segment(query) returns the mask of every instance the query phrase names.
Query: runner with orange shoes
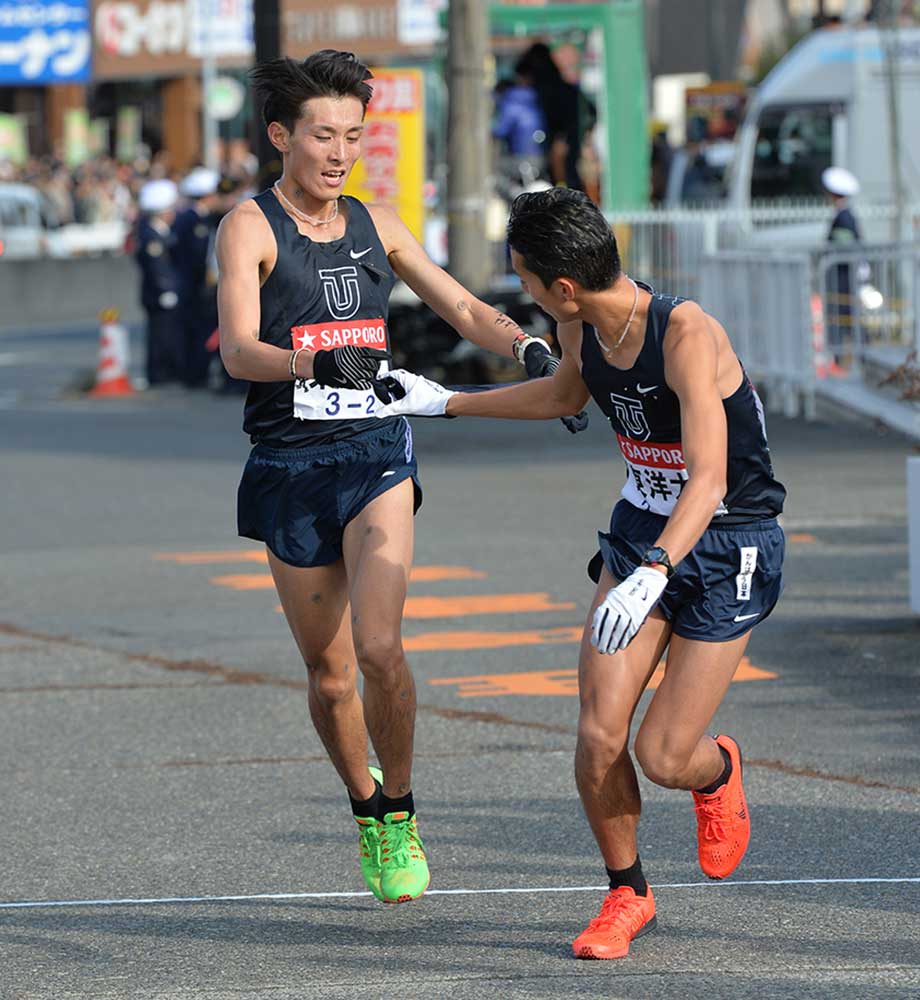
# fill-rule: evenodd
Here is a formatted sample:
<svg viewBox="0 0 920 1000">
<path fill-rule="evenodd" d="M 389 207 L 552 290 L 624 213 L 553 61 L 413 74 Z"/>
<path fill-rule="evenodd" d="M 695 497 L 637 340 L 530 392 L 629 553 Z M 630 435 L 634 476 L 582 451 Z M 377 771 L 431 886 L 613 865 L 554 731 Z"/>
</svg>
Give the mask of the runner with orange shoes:
<svg viewBox="0 0 920 1000">
<path fill-rule="evenodd" d="M 588 571 L 597 586 L 584 629 L 579 662 L 580 712 L 574 770 L 580 798 L 606 867 L 610 889 L 599 914 L 572 943 L 578 958 L 613 959 L 627 955 L 631 942 L 656 927 L 656 904 L 638 856 L 637 833 L 642 801 L 629 745 L 631 723 L 640 699 L 666 649 L 668 666 L 636 732 L 633 753 L 647 779 L 660 786 L 691 791 L 696 816 L 699 865 L 707 876 L 719 880 L 733 873 L 749 846 L 750 818 L 742 783 L 742 753 L 733 737 L 705 735 L 745 651 L 753 626 L 768 617 L 781 594 L 784 535 L 777 522 L 786 492 L 773 475 L 761 403 L 721 324 L 692 301 L 659 294 L 622 272 L 615 238 L 601 212 L 581 192 L 555 189 L 517 197 L 507 226 L 512 263 L 526 291 L 557 323 L 562 356 L 553 376 L 485 392 L 455 392 L 406 371 L 391 372 L 375 382 L 382 417 L 406 414 L 546 419 L 578 413 L 591 396 L 610 421 L 626 464 L 626 482 Z"/>
</svg>

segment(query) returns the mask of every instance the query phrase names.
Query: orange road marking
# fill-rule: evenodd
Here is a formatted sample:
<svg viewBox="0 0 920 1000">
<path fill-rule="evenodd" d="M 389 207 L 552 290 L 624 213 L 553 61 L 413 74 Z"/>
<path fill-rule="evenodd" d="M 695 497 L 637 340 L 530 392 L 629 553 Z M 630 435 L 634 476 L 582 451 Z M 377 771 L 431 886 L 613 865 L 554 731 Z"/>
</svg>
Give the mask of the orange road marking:
<svg viewBox="0 0 920 1000">
<path fill-rule="evenodd" d="M 509 594 L 477 595 L 441 597 L 426 596 L 422 597 L 409 597 L 406 602 L 404 618 L 428 618 L 453 617 L 482 614 L 498 614 L 563 610 L 575 609 L 575 604 L 571 602 L 552 603 L 547 593 L 513 593 Z"/>
<path fill-rule="evenodd" d="M 788 536 L 789 543 L 809 544 L 817 542 L 817 540 L 815 535 L 808 533 L 793 533 Z"/>
<path fill-rule="evenodd" d="M 446 580 L 488 579 L 487 572 L 475 570 L 469 567 L 457 566 L 434 566 L 415 566 L 411 568 L 410 580 L 414 582 L 429 582 Z"/>
<path fill-rule="evenodd" d="M 204 565 L 217 563 L 240 562 L 267 563 L 267 555 L 264 548 L 229 551 L 155 553 L 154 559 L 164 561 L 171 561 L 184 565 Z M 416 566 L 411 569 L 410 580 L 418 582 L 429 582 L 447 580 L 487 579 L 488 573 L 463 566 L 433 566 Z M 265 587 L 272 586 L 270 577 L 254 576 L 252 578 L 228 576 L 214 578 L 211 582 L 234 589 L 262 589 L 263 584 L 255 584 L 253 580 L 269 580 Z M 241 585 L 236 585 L 235 580 L 246 581 Z"/>
<path fill-rule="evenodd" d="M 207 552 L 177 552 L 155 553 L 154 559 L 164 561 L 171 561 L 184 565 L 200 565 L 230 562 L 250 562 L 267 564 L 267 554 L 264 548 L 231 551 Z"/>
<path fill-rule="evenodd" d="M 270 590 L 274 588 L 274 583 L 270 574 L 235 574 L 212 577 L 209 582 L 216 585 L 239 591 L 250 590 Z"/>
<path fill-rule="evenodd" d="M 461 697 L 512 695 L 577 695 L 577 669 L 558 670 L 431 679 L 428 683 L 432 685 L 457 685 L 457 694 Z M 733 682 L 773 679 L 779 675 L 754 666 L 745 655 L 739 665 L 733 678 Z M 663 660 L 654 673 L 648 686 L 651 690 L 658 687 L 664 675 L 666 664 Z"/>
<path fill-rule="evenodd" d="M 451 597 L 407 597 L 403 619 L 421 619 L 445 617 L 459 617 L 484 614 L 530 613 L 560 610 L 572 610 L 577 606 L 572 602 L 554 603 L 548 600 L 549 595 L 545 593 L 523 593 L 517 594 L 482 595 Z M 279 605 L 274 608 L 277 613 L 283 613 L 283 608 Z"/>
<path fill-rule="evenodd" d="M 414 582 L 430 582 L 443 580 L 486 579 L 488 574 L 466 567 L 435 566 L 422 566 L 411 569 L 410 580 Z M 238 591 L 272 589 L 274 585 L 271 574 L 230 574 L 211 578 L 210 583 Z"/>
<path fill-rule="evenodd" d="M 503 632 L 461 632 L 453 631 L 424 633 L 414 636 L 404 637 L 403 644 L 406 651 L 418 652 L 423 651 L 451 650 L 496 649 L 517 646 L 575 643 L 580 641 L 582 630 L 581 626 L 575 626 L 533 631 Z"/>
</svg>

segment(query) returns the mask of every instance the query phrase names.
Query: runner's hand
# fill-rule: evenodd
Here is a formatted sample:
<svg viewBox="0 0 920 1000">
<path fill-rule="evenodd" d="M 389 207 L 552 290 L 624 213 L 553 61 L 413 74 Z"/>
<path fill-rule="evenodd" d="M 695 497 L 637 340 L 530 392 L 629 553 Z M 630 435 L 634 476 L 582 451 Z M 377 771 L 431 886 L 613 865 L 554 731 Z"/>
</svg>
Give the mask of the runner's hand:
<svg viewBox="0 0 920 1000">
<path fill-rule="evenodd" d="M 348 345 L 340 348 L 316 351 L 313 358 L 313 378 L 319 386 L 339 388 L 366 389 L 370 388 L 379 371 L 381 361 L 390 357 L 389 353 L 385 350 Z"/>
<path fill-rule="evenodd" d="M 376 411 L 376 416 L 380 418 L 399 415 L 436 416 L 445 416 L 447 402 L 455 393 L 437 383 L 406 370 L 397 370 L 388 373 L 373 383 L 373 389 L 383 406 Z"/>
<path fill-rule="evenodd" d="M 522 363 L 529 379 L 552 376 L 559 365 L 559 361 L 551 352 L 548 344 L 540 338 L 531 338 L 524 347 Z"/>
<path fill-rule="evenodd" d="M 560 360 L 553 355 L 544 341 L 535 338 L 524 350 L 524 366 L 529 378 L 552 377 L 560 366 Z M 570 433 L 575 434 L 586 429 L 589 423 L 588 413 L 582 409 L 577 415 L 560 417 L 562 424 Z"/>
<path fill-rule="evenodd" d="M 585 430 L 589 424 L 589 416 L 587 412 L 583 410 L 573 416 L 564 416 L 560 418 L 562 424 L 570 433 L 575 434 Z"/>
<path fill-rule="evenodd" d="M 636 634 L 665 589 L 668 581 L 664 574 L 649 566 L 640 566 L 621 583 L 609 591 L 604 600 L 597 608 L 593 616 L 591 642 L 601 654 L 612 654 L 626 647 Z"/>
</svg>

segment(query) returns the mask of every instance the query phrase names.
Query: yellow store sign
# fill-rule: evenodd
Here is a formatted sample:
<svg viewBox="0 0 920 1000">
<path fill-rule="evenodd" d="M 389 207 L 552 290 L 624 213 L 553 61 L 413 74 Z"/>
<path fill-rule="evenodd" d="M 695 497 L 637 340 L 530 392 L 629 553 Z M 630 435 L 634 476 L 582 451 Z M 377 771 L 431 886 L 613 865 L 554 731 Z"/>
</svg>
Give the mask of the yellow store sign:
<svg viewBox="0 0 920 1000">
<path fill-rule="evenodd" d="M 422 71 L 415 69 L 375 69 L 371 83 L 374 93 L 367 112 L 361 156 L 353 170 L 345 192 L 368 202 L 376 201 L 391 205 L 418 239 L 423 240 L 424 214 L 424 97 Z"/>
</svg>

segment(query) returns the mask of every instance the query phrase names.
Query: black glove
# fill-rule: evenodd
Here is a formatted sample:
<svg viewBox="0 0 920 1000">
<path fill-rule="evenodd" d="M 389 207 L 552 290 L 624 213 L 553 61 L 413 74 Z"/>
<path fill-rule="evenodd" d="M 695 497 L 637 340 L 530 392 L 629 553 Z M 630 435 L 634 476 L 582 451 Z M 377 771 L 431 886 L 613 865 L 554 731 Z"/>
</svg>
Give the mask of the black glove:
<svg viewBox="0 0 920 1000">
<path fill-rule="evenodd" d="M 528 344 L 523 354 L 523 362 L 528 378 L 532 379 L 552 376 L 559 365 L 559 361 L 551 352 L 549 347 L 543 340 L 535 339 Z"/>
<path fill-rule="evenodd" d="M 528 345 L 524 353 L 524 366 L 529 378 L 540 378 L 553 376 L 561 364 L 560 360 L 550 353 L 548 346 L 541 340 Z M 589 416 L 585 410 L 574 416 L 565 416 L 560 418 L 563 425 L 570 433 L 575 434 L 585 430 L 589 423 Z"/>
<path fill-rule="evenodd" d="M 372 384 L 373 390 L 380 402 L 385 405 L 397 400 L 403 399 L 406 394 L 406 390 L 398 380 L 389 375 L 385 375 L 374 380 Z"/>
<path fill-rule="evenodd" d="M 584 410 L 573 416 L 564 416 L 560 418 L 563 425 L 570 433 L 575 434 L 580 432 L 586 430 L 589 424 L 589 414 Z"/>
<path fill-rule="evenodd" d="M 350 345 L 330 350 L 319 350 L 313 356 L 313 378 L 318 385 L 325 387 L 363 389 L 370 389 L 379 371 L 380 361 L 390 357 L 389 353 L 383 350 Z"/>
</svg>

